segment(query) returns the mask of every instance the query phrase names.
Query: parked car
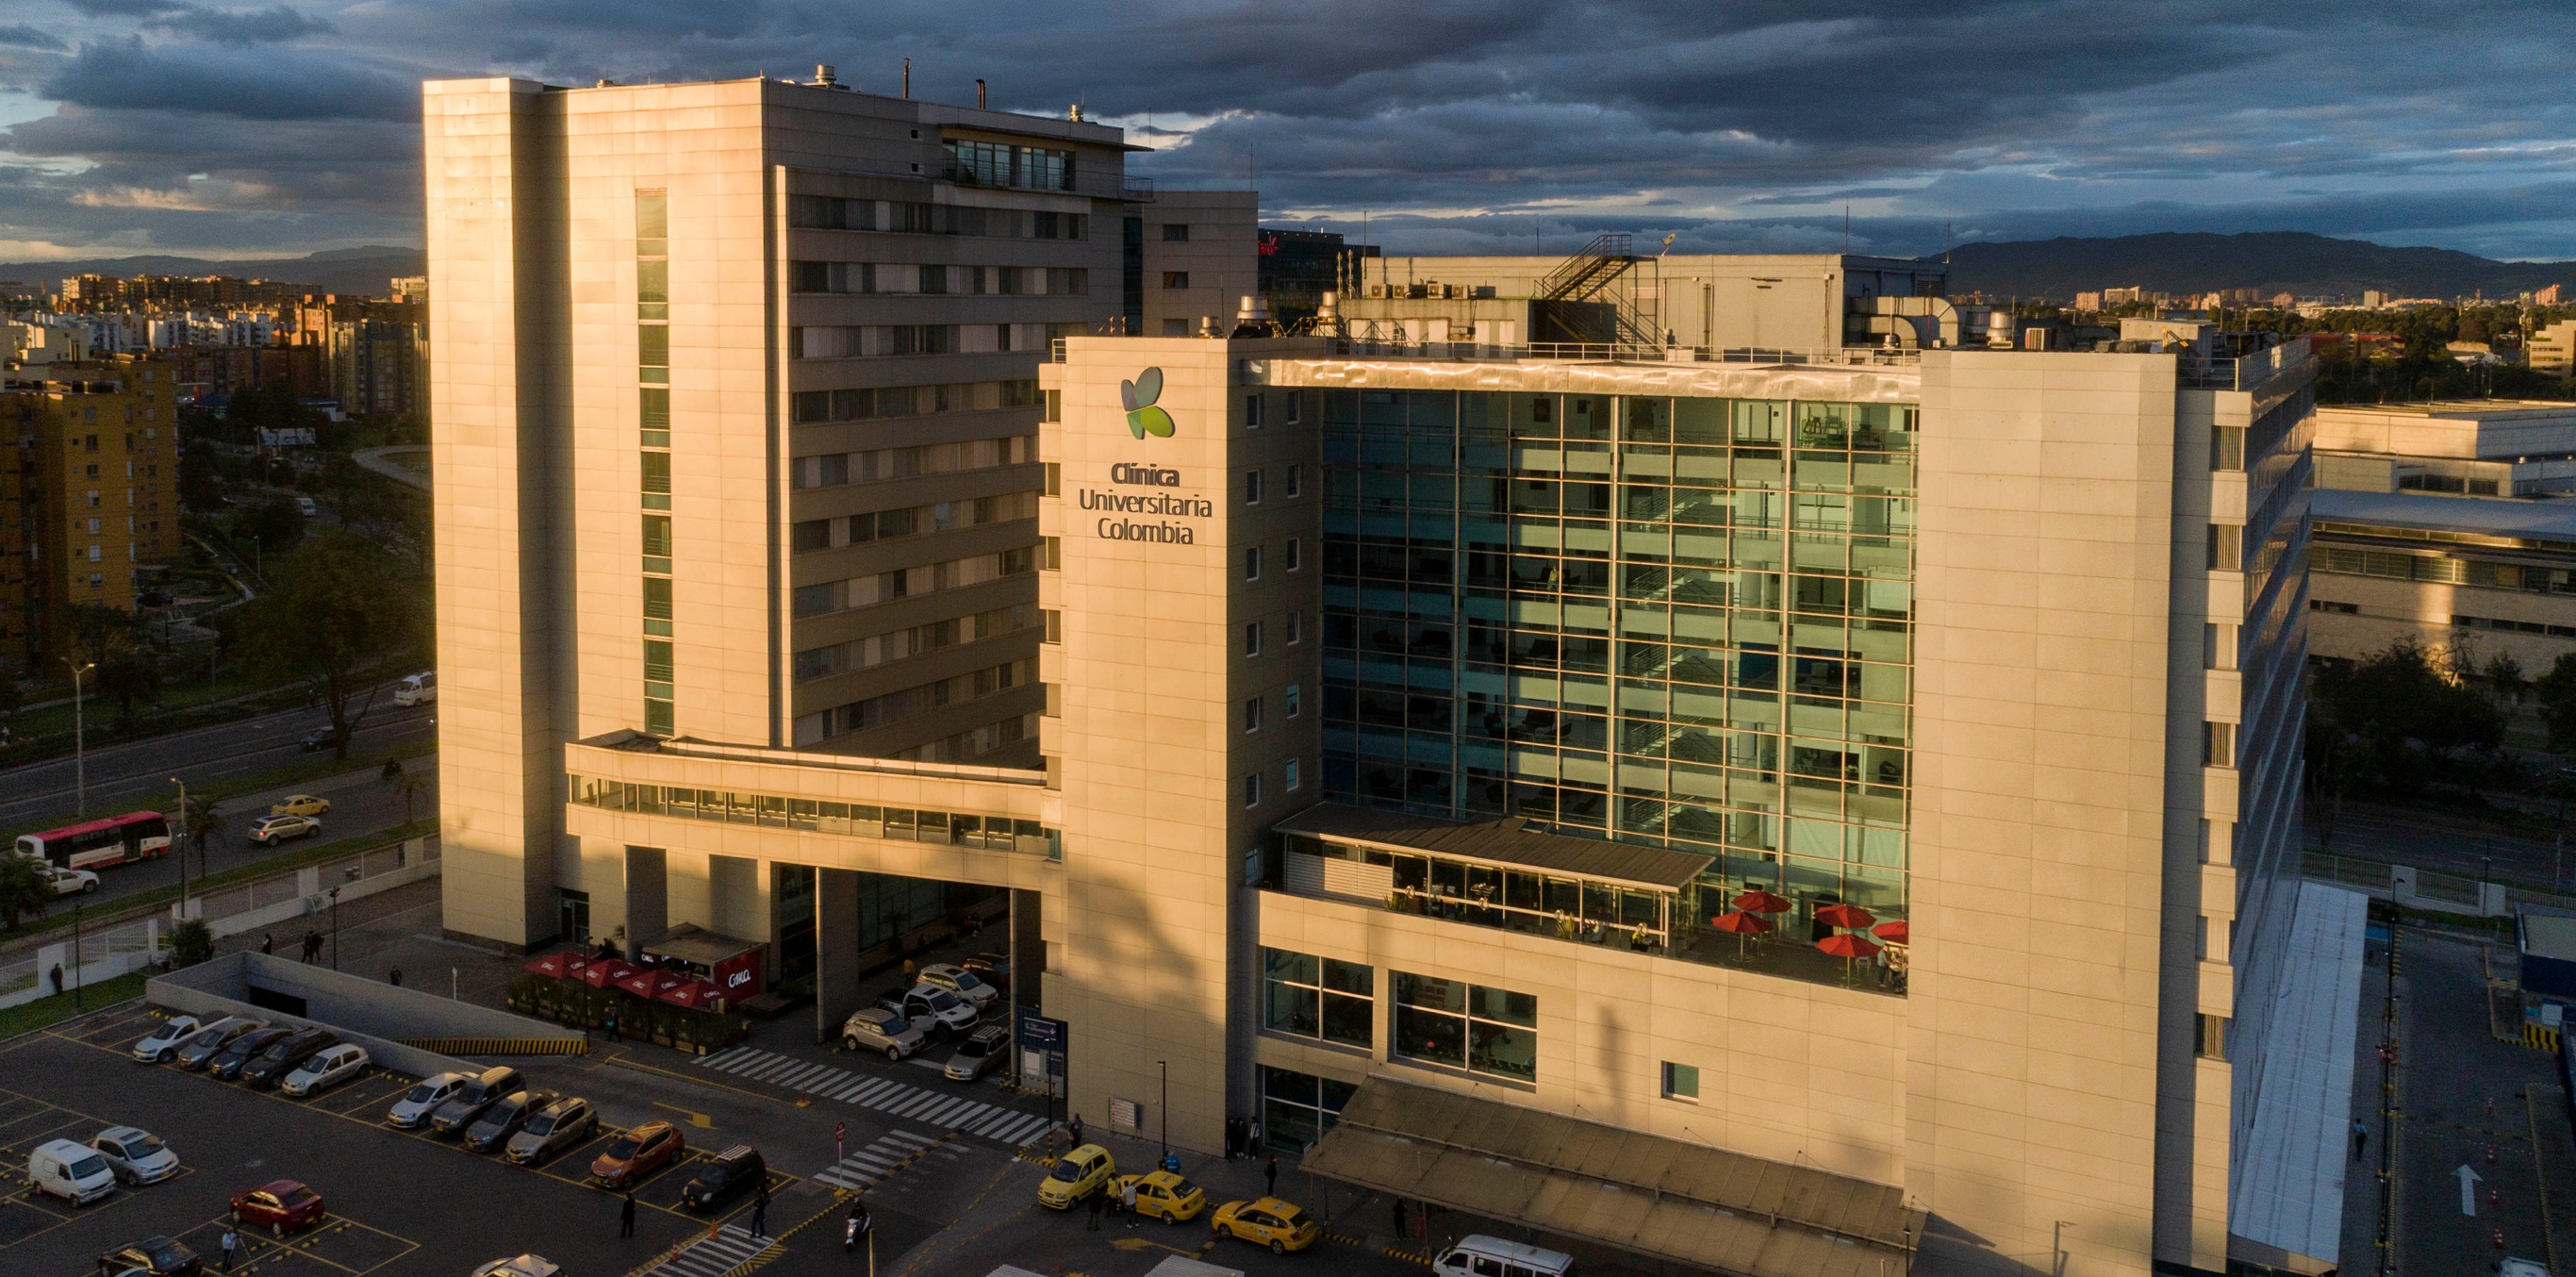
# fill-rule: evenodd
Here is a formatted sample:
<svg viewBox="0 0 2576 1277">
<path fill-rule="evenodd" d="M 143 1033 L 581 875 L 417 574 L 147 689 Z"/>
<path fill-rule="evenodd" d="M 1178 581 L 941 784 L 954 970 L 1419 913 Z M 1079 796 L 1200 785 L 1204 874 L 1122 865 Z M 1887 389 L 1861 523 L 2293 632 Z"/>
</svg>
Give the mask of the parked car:
<svg viewBox="0 0 2576 1277">
<path fill-rule="evenodd" d="M 910 1023 L 900 1012 L 874 1007 L 854 1012 L 842 1025 L 842 1040 L 845 1050 L 881 1050 L 889 1060 L 899 1061 L 921 1050 L 928 1040 L 927 1026 Z"/>
<path fill-rule="evenodd" d="M 1140 1217 L 1161 1219 L 1168 1224 L 1180 1224 L 1198 1216 L 1207 1206 L 1207 1197 L 1201 1188 L 1177 1173 L 1167 1170 L 1157 1170 L 1144 1174 L 1119 1176 L 1110 1189 L 1119 1194 L 1132 1183 L 1137 1191 L 1136 1211 Z"/>
<path fill-rule="evenodd" d="M 68 1139 L 54 1139 L 36 1147 L 29 1155 L 27 1178 L 31 1189 L 68 1202 L 77 1207 L 107 1196 L 116 1189 L 117 1178 L 105 1159 L 89 1148 Z"/>
<path fill-rule="evenodd" d="M 363 1075 L 373 1062 L 366 1049 L 352 1043 L 342 1043 L 312 1055 L 294 1068 L 283 1079 L 280 1088 L 286 1094 L 300 1097 L 312 1095 Z"/>
<path fill-rule="evenodd" d="M 498 1151 L 536 1114 L 561 1097 L 552 1092 L 520 1090 L 504 1097 L 489 1107 L 466 1129 L 462 1138 L 463 1145 L 474 1152 L 489 1154 Z"/>
<path fill-rule="evenodd" d="M 746 1145 L 735 1145 L 703 1163 L 682 1192 L 682 1203 L 690 1211 L 702 1213 L 766 1180 L 765 1162 L 758 1151 Z"/>
<path fill-rule="evenodd" d="M 973 1028 L 979 1017 L 973 1004 L 944 989 L 924 984 L 917 984 L 906 990 L 892 991 L 880 998 L 876 1005 L 912 1021 L 919 1021 L 936 1037 Z"/>
<path fill-rule="evenodd" d="M 476 1268 L 472 1277 L 558 1277 L 563 1270 L 554 1262 L 533 1254 L 523 1254 L 515 1257 L 491 1261 Z"/>
<path fill-rule="evenodd" d="M 1114 1159 L 1106 1149 L 1096 1144 L 1084 1144 L 1070 1151 L 1051 1168 L 1039 1186 L 1037 1196 L 1039 1204 L 1057 1210 L 1067 1210 L 1104 1188 L 1116 1173 Z"/>
<path fill-rule="evenodd" d="M 434 1110 L 453 1096 L 470 1080 L 468 1075 L 460 1072 L 448 1071 L 423 1079 L 389 1108 L 386 1120 L 388 1125 L 401 1129 L 417 1129 L 426 1124 Z"/>
<path fill-rule="evenodd" d="M 176 1052 L 175 1061 L 182 1069 L 193 1071 L 207 1068 L 211 1061 L 244 1036 L 269 1028 L 265 1021 L 243 1017 L 228 1017 L 200 1031 Z"/>
<path fill-rule="evenodd" d="M 929 965 L 920 969 L 919 978 L 922 983 L 946 990 L 971 1003 L 979 1014 L 989 1010 L 1000 997 L 1000 989 L 960 966 L 942 963 Z"/>
<path fill-rule="evenodd" d="M 1308 1248 L 1320 1237 L 1320 1227 L 1297 1206 L 1274 1197 L 1264 1197 L 1256 1200 L 1230 1202 L 1219 1208 L 1212 1220 L 1212 1232 L 1219 1236 L 1228 1236 L 1267 1247 L 1276 1255 Z"/>
<path fill-rule="evenodd" d="M 592 1163 L 590 1173 L 600 1185 L 613 1189 L 625 1188 L 649 1176 L 674 1162 L 685 1151 L 686 1143 L 680 1131 L 672 1123 L 657 1120 L 635 1127 L 617 1138 Z"/>
<path fill-rule="evenodd" d="M 173 1059 L 190 1038 L 209 1025 L 190 1015 L 178 1015 L 172 1017 L 135 1044 L 130 1054 L 137 1060 L 148 1063 L 165 1063 Z"/>
<path fill-rule="evenodd" d="M 248 1228 L 267 1227 L 275 1237 L 282 1238 L 290 1233 L 305 1231 L 320 1223 L 327 1213 L 321 1194 L 301 1182 L 289 1179 L 278 1179 L 234 1197 L 230 1203 L 231 1218 L 235 1223 Z"/>
<path fill-rule="evenodd" d="M 320 832 L 321 823 L 314 818 L 294 815 L 283 815 L 264 818 L 251 828 L 248 837 L 252 845 L 273 846 L 289 840 L 310 836 Z"/>
<path fill-rule="evenodd" d="M 1006 1026 L 994 1025 L 976 1029 L 965 1038 L 952 1053 L 944 1068 L 945 1077 L 956 1081 L 974 1081 L 1008 1060 L 1011 1032 Z"/>
<path fill-rule="evenodd" d="M 203 1260 L 186 1245 L 167 1235 L 156 1235 L 100 1257 L 101 1271 L 124 1275 L 138 1273 L 153 1277 L 195 1277 L 203 1271 Z"/>
<path fill-rule="evenodd" d="M 57 897 L 75 894 L 92 894 L 98 889 L 100 880 L 96 872 L 65 868 L 41 862 L 38 867 L 40 873 L 45 879 L 51 895 Z"/>
<path fill-rule="evenodd" d="M 439 1106 L 432 1114 L 430 1129 L 440 1137 L 458 1135 L 493 1104 L 508 1095 L 524 1089 L 524 1082 L 517 1069 L 506 1066 L 495 1066 L 472 1078 L 453 1096 Z"/>
<path fill-rule="evenodd" d="M 339 1044 L 339 1035 L 334 1031 L 308 1027 L 274 1043 L 242 1068 L 241 1081 L 257 1089 L 268 1089 L 277 1085 L 285 1076 L 314 1055 Z"/>
<path fill-rule="evenodd" d="M 1000 988 L 1007 988 L 1012 967 L 1006 955 L 1000 952 L 988 951 L 978 953 L 963 960 L 959 965 L 985 982 Z"/>
<path fill-rule="evenodd" d="M 281 802 L 271 805 L 271 816 L 290 815 L 316 817 L 326 814 L 331 810 L 330 800 L 314 795 L 301 794 L 291 796 Z"/>
<path fill-rule="evenodd" d="M 238 1078 L 247 1065 L 274 1044 L 293 1035 L 297 1030 L 290 1027 L 267 1027 L 245 1035 L 237 1039 L 210 1060 L 206 1068 L 210 1075 L 226 1080 Z"/>
<path fill-rule="evenodd" d="M 129 1186 L 139 1186 L 160 1182 L 178 1174 L 182 1166 L 175 1153 L 159 1138 L 136 1127 L 118 1126 L 103 1131 L 89 1140 L 89 1147 L 106 1161 L 117 1180 Z"/>
<path fill-rule="evenodd" d="M 567 1150 L 577 1147 L 595 1132 L 598 1122 L 595 1112 L 586 1100 L 566 1096 L 537 1112 L 505 1144 L 505 1153 L 510 1161 L 525 1165 L 538 1165 Z"/>
</svg>

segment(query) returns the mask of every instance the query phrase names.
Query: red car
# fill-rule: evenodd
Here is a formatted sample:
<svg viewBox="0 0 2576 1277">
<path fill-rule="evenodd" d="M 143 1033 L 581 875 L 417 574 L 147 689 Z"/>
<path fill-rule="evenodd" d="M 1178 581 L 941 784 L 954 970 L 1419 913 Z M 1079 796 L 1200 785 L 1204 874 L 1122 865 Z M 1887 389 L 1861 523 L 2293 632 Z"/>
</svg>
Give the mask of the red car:
<svg viewBox="0 0 2576 1277">
<path fill-rule="evenodd" d="M 669 1122 L 657 1120 L 641 1125 L 623 1134 L 593 1162 L 590 1172 L 601 1185 L 611 1188 L 622 1188 L 639 1181 L 672 1162 L 685 1148 L 685 1141 L 678 1129 Z"/>
<path fill-rule="evenodd" d="M 312 1228 L 325 1217 L 324 1201 L 319 1193 L 297 1180 L 279 1179 L 231 1199 L 231 1217 L 237 1224 L 247 1227 L 267 1227 L 278 1237 Z"/>
</svg>

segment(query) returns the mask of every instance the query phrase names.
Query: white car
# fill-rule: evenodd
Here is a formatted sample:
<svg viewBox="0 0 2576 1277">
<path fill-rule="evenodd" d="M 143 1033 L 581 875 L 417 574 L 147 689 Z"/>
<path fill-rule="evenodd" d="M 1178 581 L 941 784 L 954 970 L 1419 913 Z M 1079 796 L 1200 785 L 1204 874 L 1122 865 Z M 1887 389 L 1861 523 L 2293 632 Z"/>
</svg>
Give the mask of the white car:
<svg viewBox="0 0 2576 1277">
<path fill-rule="evenodd" d="M 322 827 L 320 821 L 311 817 L 294 815 L 278 815 L 262 819 L 249 832 L 249 841 L 255 845 L 274 846 L 286 840 L 318 834 Z"/>
<path fill-rule="evenodd" d="M 973 1003 L 945 989 L 929 984 L 917 984 L 897 997 L 891 995 L 878 1003 L 880 1007 L 896 1011 L 909 1019 L 935 1021 L 941 1030 L 959 1032 L 971 1029 L 979 1020 L 979 1011 Z"/>
<path fill-rule="evenodd" d="M 925 966 L 919 972 L 920 981 L 949 991 L 971 1002 L 979 1012 L 988 1011 L 1001 995 L 999 989 L 961 967 L 945 963 Z"/>
<path fill-rule="evenodd" d="M 557 1277 L 561 1272 L 560 1266 L 543 1257 L 532 1254 L 523 1254 L 516 1257 L 492 1261 L 482 1265 L 474 1270 L 473 1277 Z"/>
<path fill-rule="evenodd" d="M 131 1052 L 133 1058 L 141 1062 L 158 1064 L 170 1061 L 188 1037 L 201 1029 L 214 1026 L 189 1015 L 177 1015 L 164 1022 L 159 1028 L 136 1043 Z"/>
<path fill-rule="evenodd" d="M 291 1070 L 282 1081 L 281 1088 L 285 1094 L 300 1097 L 318 1093 L 331 1087 L 363 1075 L 371 1064 L 371 1058 L 364 1048 L 355 1044 L 344 1043 L 315 1054 Z"/>
<path fill-rule="evenodd" d="M 387 1114 L 387 1123 L 400 1129 L 416 1129 L 426 1125 L 432 1112 L 462 1089 L 472 1079 L 472 1075 L 450 1070 L 424 1079 L 391 1106 Z"/>
<path fill-rule="evenodd" d="M 45 877 L 52 896 L 93 893 L 99 888 L 100 877 L 92 871 L 63 868 L 49 864 L 40 864 L 39 869 Z"/>
<path fill-rule="evenodd" d="M 909 1022 L 896 1013 L 879 1008 L 866 1008 L 852 1014 L 844 1023 L 841 1036 L 844 1047 L 850 1051 L 875 1050 L 884 1052 L 889 1060 L 899 1061 L 921 1050 L 928 1038 L 927 1027 Z"/>
<path fill-rule="evenodd" d="M 159 1138 L 137 1128 L 120 1126 L 103 1131 L 89 1141 L 89 1147 L 105 1160 L 119 1181 L 130 1186 L 151 1184 L 173 1177 L 181 1171 L 181 1164 L 175 1153 Z"/>
</svg>

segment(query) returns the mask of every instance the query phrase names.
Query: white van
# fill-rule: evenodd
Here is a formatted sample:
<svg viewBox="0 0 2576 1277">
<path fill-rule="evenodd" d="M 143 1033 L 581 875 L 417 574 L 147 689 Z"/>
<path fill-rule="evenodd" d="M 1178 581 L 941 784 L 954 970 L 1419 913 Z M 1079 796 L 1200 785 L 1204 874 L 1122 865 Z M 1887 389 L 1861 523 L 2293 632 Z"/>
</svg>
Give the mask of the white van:
<svg viewBox="0 0 2576 1277">
<path fill-rule="evenodd" d="M 1433 1261 L 1436 1277 L 1566 1277 L 1574 1271 L 1574 1260 L 1570 1255 L 1484 1235 L 1469 1235 L 1461 1238 Z"/>
<path fill-rule="evenodd" d="M 314 1094 L 362 1075 L 372 1063 L 368 1053 L 361 1045 L 343 1043 L 312 1056 L 289 1072 L 280 1087 L 289 1096 L 303 1096 Z"/>
<path fill-rule="evenodd" d="M 394 704 L 398 707 L 411 707 L 436 701 L 436 684 L 434 670 L 411 675 L 403 679 L 394 692 Z"/>
<path fill-rule="evenodd" d="M 92 1149 L 68 1139 L 55 1139 L 36 1148 L 29 1156 L 28 1177 L 34 1188 L 78 1206 L 85 1205 L 113 1193 L 117 1183 L 115 1173 L 106 1160 Z"/>
</svg>

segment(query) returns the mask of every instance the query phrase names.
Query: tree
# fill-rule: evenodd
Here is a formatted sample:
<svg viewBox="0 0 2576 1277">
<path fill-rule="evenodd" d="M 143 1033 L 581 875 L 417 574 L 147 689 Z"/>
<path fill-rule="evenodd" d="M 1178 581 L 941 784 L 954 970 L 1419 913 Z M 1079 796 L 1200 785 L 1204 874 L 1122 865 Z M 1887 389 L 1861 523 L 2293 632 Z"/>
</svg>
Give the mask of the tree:
<svg viewBox="0 0 2576 1277">
<path fill-rule="evenodd" d="M 426 794 L 427 782 L 424 777 L 416 773 L 406 771 L 397 775 L 392 782 L 396 791 L 403 799 L 406 825 L 413 822 L 415 801 Z"/>
<path fill-rule="evenodd" d="M 283 554 L 293 549 L 305 535 L 306 521 L 297 505 L 283 498 L 269 498 L 245 509 L 233 520 L 231 534 L 236 543 L 248 542 L 257 547 L 258 557 L 264 563 L 265 554 L 271 552 Z"/>
<path fill-rule="evenodd" d="M 2519 662 L 2508 653 L 2499 653 L 2484 663 L 2480 671 L 2480 677 L 2503 706 L 2510 706 L 2528 690 L 2530 682 Z"/>
<path fill-rule="evenodd" d="M 2532 692 L 2541 705 L 2552 749 L 2563 754 L 2576 752 L 2576 653 L 2561 655 L 2548 672 L 2535 681 Z"/>
<path fill-rule="evenodd" d="M 198 859 L 197 873 L 202 877 L 209 871 L 208 847 L 211 840 L 222 833 L 227 823 L 218 808 L 219 801 L 205 794 L 189 796 L 182 816 L 183 834 L 194 843 Z"/>
<path fill-rule="evenodd" d="M 52 897 L 51 887 L 36 857 L 0 853 L 0 927 L 15 928 L 24 914 L 41 913 Z"/>
<path fill-rule="evenodd" d="M 2312 789 L 2325 798 L 2333 787 L 2403 796 L 2421 791 L 2428 781 L 2464 779 L 2470 762 L 2466 754 L 2489 755 L 2503 742 L 2503 716 L 2492 700 L 2466 684 L 2459 652 L 2429 650 L 2403 639 L 2377 655 L 2359 663 L 2326 665 L 2311 684 L 2308 747 Z"/>
<path fill-rule="evenodd" d="M 146 623 L 137 615 L 101 604 L 73 604 L 66 612 L 66 628 L 73 657 L 96 667 L 86 675 L 89 693 L 113 701 L 120 725 L 132 726 L 139 703 L 157 700 L 159 688 L 158 658 L 150 645 Z"/>
<path fill-rule="evenodd" d="M 189 966 L 204 962 L 212 956 L 213 942 L 208 925 L 200 918 L 188 918 L 177 924 L 171 931 L 172 965 L 177 966 Z"/>
<path fill-rule="evenodd" d="M 24 694 L 18 680 L 18 673 L 8 660 L 0 659 L 0 725 L 8 724 L 24 704 Z"/>
<path fill-rule="evenodd" d="M 241 639 L 252 662 L 270 676 L 303 681 L 314 691 L 329 716 L 336 757 L 346 759 L 351 732 L 372 705 L 376 690 L 370 672 L 382 661 L 409 656 L 423 646 L 422 589 L 415 573 L 368 541 L 346 531 L 328 530 L 310 538 L 283 561 L 272 589 L 242 608 Z"/>
</svg>

